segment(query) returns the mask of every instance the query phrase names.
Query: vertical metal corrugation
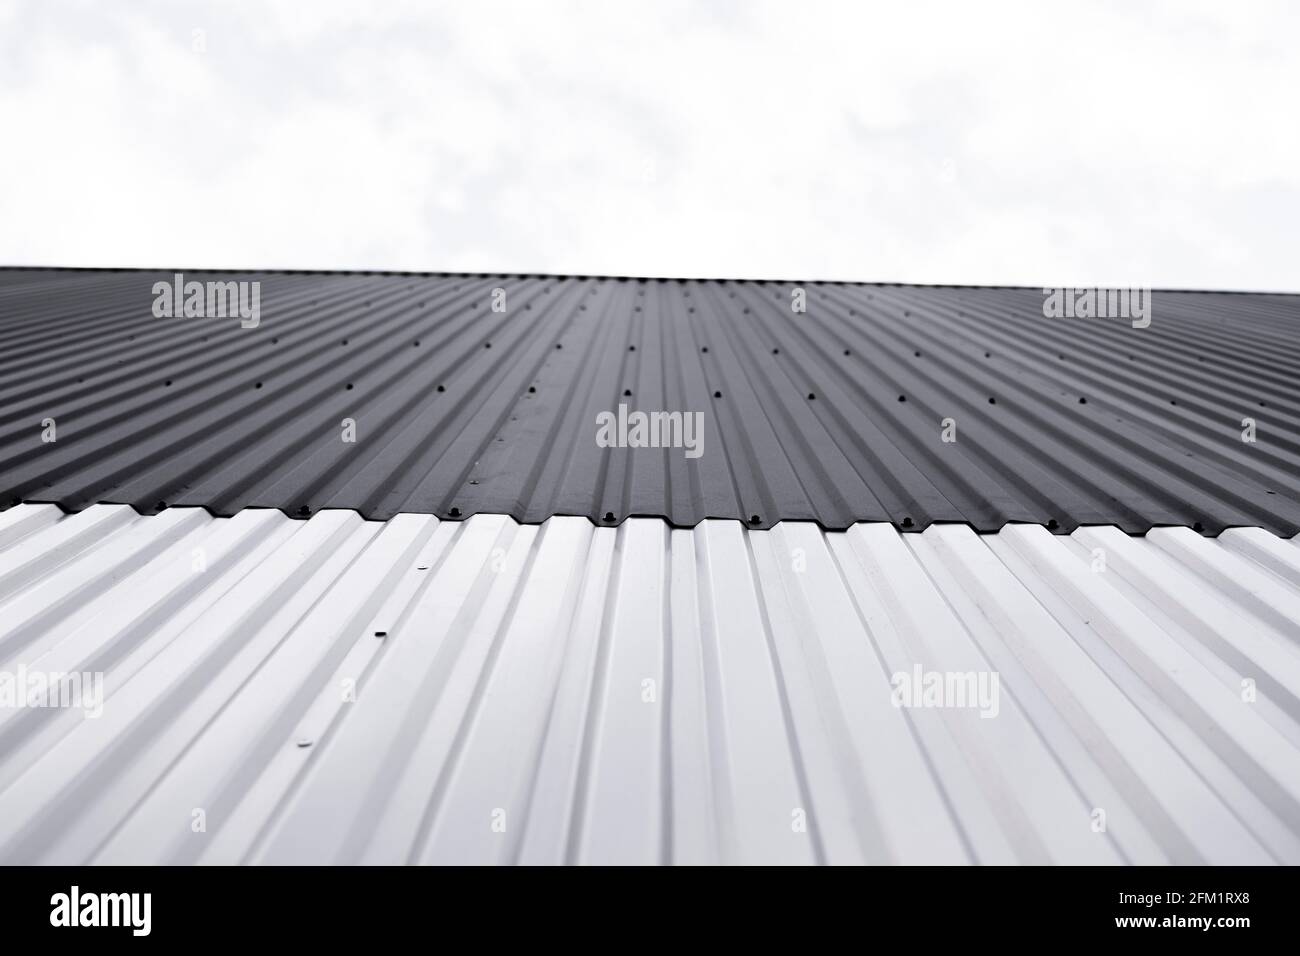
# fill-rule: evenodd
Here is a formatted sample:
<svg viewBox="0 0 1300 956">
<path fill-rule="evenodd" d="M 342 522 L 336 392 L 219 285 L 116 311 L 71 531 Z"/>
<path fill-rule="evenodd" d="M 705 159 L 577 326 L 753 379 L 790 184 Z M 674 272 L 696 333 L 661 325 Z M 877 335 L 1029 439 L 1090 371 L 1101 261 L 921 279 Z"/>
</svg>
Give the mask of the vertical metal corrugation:
<svg viewBox="0 0 1300 956">
<path fill-rule="evenodd" d="M 1021 524 L 985 536 L 955 524 L 907 535 L 871 522 L 833 533 L 801 521 L 757 531 L 727 520 L 676 530 L 660 519 L 631 519 L 615 529 L 560 516 L 535 526 L 483 514 L 461 523 L 403 514 L 380 524 L 340 510 L 296 522 L 275 510 L 248 510 L 226 519 L 179 507 L 146 518 L 123 506 L 96 505 L 71 516 L 50 505 L 21 505 L 0 514 L 0 674 L 102 671 L 107 695 L 97 718 L 77 708 L 0 707 L 0 863 L 816 863 L 899 862 L 1300 863 L 1300 543 L 1253 529 L 1230 530 L 1214 540 L 1174 527 L 1133 538 L 1106 526 L 1062 536 Z M 923 672 L 997 675 L 996 715 L 968 707 L 895 707 L 893 677 Z"/>
<path fill-rule="evenodd" d="M 144 513 L 193 504 L 225 516 L 247 507 L 272 507 L 297 517 L 336 507 L 381 520 L 407 511 L 448 518 L 499 512 L 532 524 L 556 515 L 581 515 L 609 525 L 631 516 L 660 516 L 683 528 L 710 517 L 739 519 L 760 528 L 803 518 L 837 530 L 867 519 L 914 530 L 947 520 L 994 532 L 1010 521 L 1038 522 L 1065 533 L 1086 524 L 1112 524 L 1135 534 L 1159 525 L 1263 527 L 1288 537 L 1300 530 L 1300 296 L 1155 292 L 1146 329 L 1122 319 L 1045 318 L 1043 290 L 501 276 L 185 274 L 194 280 L 261 281 L 259 325 L 243 329 L 238 318 L 154 317 L 152 286 L 172 273 L 8 270 L 0 273 L 0 503 L 53 502 L 75 511 L 94 503 L 127 503 Z M 703 454 L 689 458 L 682 448 L 600 448 L 595 416 L 629 409 L 700 414 Z M 795 291 L 806 293 L 807 312 L 791 311 Z M 57 422 L 57 442 L 46 441 L 45 420 Z M 343 441 L 345 419 L 355 424 L 355 441 Z"/>
</svg>

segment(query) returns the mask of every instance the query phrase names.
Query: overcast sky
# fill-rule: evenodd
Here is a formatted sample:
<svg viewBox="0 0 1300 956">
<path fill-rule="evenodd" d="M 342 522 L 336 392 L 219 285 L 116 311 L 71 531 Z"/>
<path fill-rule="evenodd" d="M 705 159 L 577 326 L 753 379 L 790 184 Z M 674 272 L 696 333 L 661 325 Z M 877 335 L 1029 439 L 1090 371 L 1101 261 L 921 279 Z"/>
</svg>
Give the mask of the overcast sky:
<svg viewBox="0 0 1300 956">
<path fill-rule="evenodd" d="M 1300 3 L 938 3 L 558 2 L 358 3 L 0 2 L 0 264 L 499 271 L 1048 285 L 1135 285 L 1300 291 Z"/>
</svg>

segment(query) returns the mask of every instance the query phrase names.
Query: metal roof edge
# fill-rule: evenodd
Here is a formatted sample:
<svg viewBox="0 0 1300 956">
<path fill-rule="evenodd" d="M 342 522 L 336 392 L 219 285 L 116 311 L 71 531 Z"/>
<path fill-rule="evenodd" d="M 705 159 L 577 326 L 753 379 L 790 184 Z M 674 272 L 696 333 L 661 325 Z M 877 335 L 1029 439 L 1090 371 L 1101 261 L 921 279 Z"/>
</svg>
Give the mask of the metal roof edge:
<svg viewBox="0 0 1300 956">
<path fill-rule="evenodd" d="M 815 527 L 828 534 L 843 533 L 860 526 L 885 525 L 904 535 L 922 533 L 934 527 L 964 527 L 979 535 L 995 535 L 1011 527 L 1041 527 L 1050 534 L 1067 537 L 1076 531 L 1111 527 L 1131 538 L 1141 538 L 1153 530 L 1168 528 L 1187 528 L 1202 538 L 1213 540 L 1230 531 L 1259 529 L 1280 537 L 1290 537 L 1300 534 L 1300 526 L 1279 532 L 1249 523 L 1215 525 L 1213 530 L 1202 523 L 1153 522 L 1135 530 L 1113 521 L 1064 524 L 1054 521 L 1046 523 L 1029 519 L 1010 519 L 996 526 L 981 527 L 969 521 L 942 519 L 907 524 L 882 518 L 862 518 L 842 526 L 828 524 L 813 518 L 786 518 L 755 524 L 736 517 L 721 515 L 705 515 L 693 524 L 676 521 L 664 514 L 634 513 L 624 515 L 612 522 L 600 520 L 590 515 L 556 511 L 543 518 L 531 519 L 506 511 L 477 510 L 455 516 L 419 511 L 398 511 L 390 516 L 373 517 L 360 508 L 324 507 L 307 511 L 252 504 L 233 509 L 214 510 L 210 506 L 182 502 L 169 504 L 165 508 L 143 509 L 129 502 L 105 500 L 90 501 L 78 508 L 71 508 L 58 501 L 25 498 L 0 505 L 0 515 L 14 507 L 54 505 L 65 515 L 73 515 L 97 506 L 129 507 L 140 517 L 150 517 L 174 510 L 202 510 L 213 518 L 228 518 L 245 511 L 276 511 L 293 521 L 306 521 L 321 513 L 353 513 L 365 521 L 381 523 L 403 516 L 424 516 L 451 523 L 464 522 L 478 516 L 508 518 L 520 527 L 540 527 L 552 517 L 583 518 L 596 528 L 618 528 L 633 519 L 660 520 L 673 530 L 694 530 L 709 522 L 733 522 L 750 531 L 765 531 L 784 526 Z"/>
<path fill-rule="evenodd" d="M 0 264 L 0 272 L 23 271 L 113 273 L 133 272 L 144 273 L 251 273 L 293 276 L 377 276 L 433 278 L 505 278 L 522 279 L 637 282 L 695 282 L 779 284 L 797 283 L 882 288 L 999 290 L 1030 290 L 1046 288 L 1128 288 L 1132 286 L 1112 283 L 1072 284 L 1065 286 L 1034 284 L 1016 284 L 928 283 L 815 278 L 720 276 L 668 276 L 532 271 L 473 271 L 357 269 L 310 269 L 206 266 L 197 267 L 83 266 Z M 1164 287 L 1150 287 L 1150 292 L 1197 294 L 1300 297 L 1300 290 L 1290 291 L 1256 289 Z"/>
</svg>

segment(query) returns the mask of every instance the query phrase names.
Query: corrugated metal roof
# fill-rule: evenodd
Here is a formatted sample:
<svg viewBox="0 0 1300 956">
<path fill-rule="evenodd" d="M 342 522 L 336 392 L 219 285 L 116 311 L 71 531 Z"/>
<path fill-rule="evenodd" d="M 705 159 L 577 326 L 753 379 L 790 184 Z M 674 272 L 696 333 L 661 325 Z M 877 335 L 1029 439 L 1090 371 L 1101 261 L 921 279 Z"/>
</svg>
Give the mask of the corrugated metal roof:
<svg viewBox="0 0 1300 956">
<path fill-rule="evenodd" d="M 261 280 L 261 324 L 245 330 L 236 319 L 153 317 L 153 284 L 171 273 L 10 270 L 0 273 L 0 501 L 52 501 L 74 511 L 94 502 L 123 502 L 147 513 L 168 505 L 200 505 L 225 516 L 249 506 L 275 507 L 294 515 L 345 507 L 377 519 L 408 511 L 454 517 L 492 511 L 532 522 L 567 513 L 613 524 L 630 515 L 656 515 L 689 527 L 708 517 L 737 518 L 764 528 L 782 519 L 814 519 L 829 529 L 871 519 L 919 529 L 935 521 L 964 521 L 989 532 L 1009 521 L 1032 521 L 1068 531 L 1082 524 L 1113 524 L 1134 533 L 1165 523 L 1219 529 L 1254 524 L 1288 536 L 1300 529 L 1300 297 L 1157 292 L 1148 329 L 1121 319 L 1044 319 L 1042 290 L 807 284 L 807 314 L 791 312 L 792 283 L 732 281 L 647 281 L 548 277 L 185 273 L 191 279 Z M 679 449 L 597 447 L 596 415 L 624 404 L 634 411 L 698 411 L 704 415 L 703 455 L 692 460 Z M 1241 441 L 1244 418 L 1257 420 L 1257 443 Z M 356 421 L 356 443 L 340 440 L 345 417 Z M 494 289 L 505 290 L 507 313 L 492 312 Z M 42 441 L 46 418 L 57 421 L 57 442 Z M 941 440 L 946 417 L 956 421 L 956 443 Z"/>
<path fill-rule="evenodd" d="M 296 522 L 271 509 L 219 519 L 185 507 L 143 518 L 124 506 L 95 506 L 70 517 L 52 506 L 20 505 L 0 515 L 0 671 L 104 671 L 107 697 L 98 719 L 67 709 L 0 708 L 0 862 L 974 862 L 1300 863 L 1300 544 L 1256 529 L 1231 530 L 1212 541 L 1183 528 L 1157 529 L 1138 539 L 1104 526 L 1055 537 L 1040 527 L 1012 525 L 991 536 L 944 524 L 910 536 L 873 522 L 830 534 L 805 521 L 758 532 L 724 520 L 679 530 L 657 519 L 630 519 L 614 530 L 564 516 L 531 527 L 497 515 L 456 522 L 405 514 L 381 524 L 338 510 Z M 924 673 L 998 675 L 998 711 L 894 706 L 892 678 L 920 665 Z"/>
</svg>

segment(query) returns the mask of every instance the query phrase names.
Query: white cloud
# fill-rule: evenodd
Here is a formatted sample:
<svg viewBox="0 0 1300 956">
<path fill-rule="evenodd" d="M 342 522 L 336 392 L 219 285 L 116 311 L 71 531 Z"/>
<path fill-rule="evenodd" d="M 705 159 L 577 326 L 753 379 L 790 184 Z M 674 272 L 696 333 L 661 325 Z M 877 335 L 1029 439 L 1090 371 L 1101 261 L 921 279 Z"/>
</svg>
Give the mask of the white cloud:
<svg viewBox="0 0 1300 956">
<path fill-rule="evenodd" d="M 1070 14 L 1044 4 L 488 2 L 407 5 L 359 3 L 155 3 L 124 7 L 53 1 L 0 5 L 0 223 L 0 261 L 13 264 L 362 268 L 830 278 L 970 283 L 1107 284 L 1300 290 L 1295 224 L 1300 218 L 1300 126 L 1292 120 L 1300 67 L 1291 50 L 1300 15 L 1282 4 L 1097 3 Z"/>
</svg>

